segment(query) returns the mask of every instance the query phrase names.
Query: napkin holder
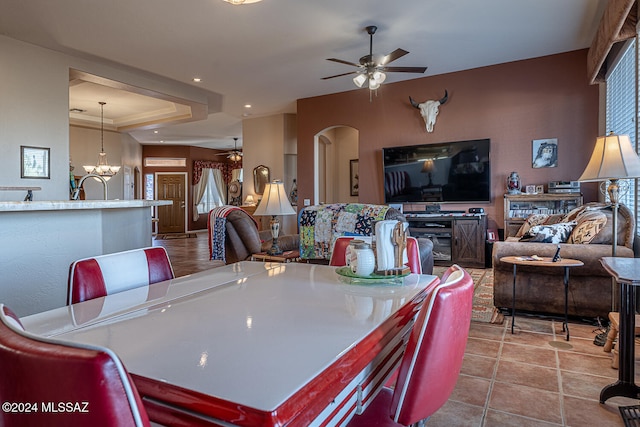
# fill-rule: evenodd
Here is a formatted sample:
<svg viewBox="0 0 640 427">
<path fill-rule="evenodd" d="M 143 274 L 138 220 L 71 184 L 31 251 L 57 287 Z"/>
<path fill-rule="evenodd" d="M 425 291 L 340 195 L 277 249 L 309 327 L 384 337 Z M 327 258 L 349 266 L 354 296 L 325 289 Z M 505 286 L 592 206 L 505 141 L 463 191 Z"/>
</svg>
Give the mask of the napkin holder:
<svg viewBox="0 0 640 427">
<path fill-rule="evenodd" d="M 407 233 L 406 229 L 408 224 L 394 220 L 385 220 L 377 223 L 375 228 L 376 240 L 377 269 L 375 274 L 389 276 L 395 276 L 406 275 L 410 273 L 410 269 L 404 264 L 407 242 Z"/>
</svg>

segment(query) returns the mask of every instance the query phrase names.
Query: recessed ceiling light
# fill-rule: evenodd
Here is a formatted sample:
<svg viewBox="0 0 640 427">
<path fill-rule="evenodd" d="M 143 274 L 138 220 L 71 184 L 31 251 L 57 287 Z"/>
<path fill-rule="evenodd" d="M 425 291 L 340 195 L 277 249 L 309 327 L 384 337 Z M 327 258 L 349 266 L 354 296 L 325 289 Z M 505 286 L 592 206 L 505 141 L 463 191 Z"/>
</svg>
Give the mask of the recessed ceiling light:
<svg viewBox="0 0 640 427">
<path fill-rule="evenodd" d="M 194 77 L 192 80 L 194 81 L 192 82 L 201 82 L 202 80 L 202 79 L 198 77 Z"/>
<path fill-rule="evenodd" d="M 263 0 L 222 0 L 224 1 L 231 4 L 236 5 L 240 5 L 247 4 L 256 3 Z"/>
<path fill-rule="evenodd" d="M 158 134 L 160 132 L 158 130 L 154 130 L 154 134 Z"/>
<path fill-rule="evenodd" d="M 246 104 L 245 103 L 244 108 L 252 108 L 252 105 L 250 104 Z"/>
</svg>

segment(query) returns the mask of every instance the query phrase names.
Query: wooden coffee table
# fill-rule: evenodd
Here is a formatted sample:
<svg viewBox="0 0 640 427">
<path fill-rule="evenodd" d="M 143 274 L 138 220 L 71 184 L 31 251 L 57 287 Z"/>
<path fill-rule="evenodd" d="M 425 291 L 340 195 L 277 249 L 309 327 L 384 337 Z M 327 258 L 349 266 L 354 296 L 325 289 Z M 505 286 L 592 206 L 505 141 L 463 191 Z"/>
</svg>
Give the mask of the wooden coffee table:
<svg viewBox="0 0 640 427">
<path fill-rule="evenodd" d="M 554 263 L 551 257 L 541 257 L 535 260 L 529 259 L 532 257 L 520 256 L 508 256 L 500 259 L 501 262 L 513 264 L 513 285 L 512 308 L 512 318 L 511 333 L 514 334 L 516 295 L 516 288 L 517 266 L 522 265 L 537 267 L 559 267 L 564 268 L 564 294 L 565 292 L 563 332 L 566 332 L 566 340 L 569 341 L 570 337 L 568 323 L 568 297 L 569 269 L 572 267 L 584 266 L 583 262 L 579 260 L 567 258 L 562 258 Z"/>
</svg>

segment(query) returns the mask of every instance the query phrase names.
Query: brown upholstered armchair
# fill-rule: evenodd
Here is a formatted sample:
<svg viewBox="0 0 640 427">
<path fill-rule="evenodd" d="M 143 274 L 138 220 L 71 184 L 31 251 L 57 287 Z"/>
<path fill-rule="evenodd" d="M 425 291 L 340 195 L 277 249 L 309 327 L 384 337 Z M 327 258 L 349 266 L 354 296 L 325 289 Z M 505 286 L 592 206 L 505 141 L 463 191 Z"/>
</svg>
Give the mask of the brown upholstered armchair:
<svg viewBox="0 0 640 427">
<path fill-rule="evenodd" d="M 226 216 L 224 244 L 225 260 L 227 264 L 250 259 L 252 254 L 266 251 L 271 245 L 271 234 L 270 230 L 262 231 L 259 232 L 254 219 L 245 211 L 241 209 L 230 209 Z M 278 238 L 278 243 L 282 251 L 297 250 L 299 246 L 299 237 L 296 233 L 295 235 L 280 235 Z M 209 221 L 210 250 L 212 246 L 212 239 L 218 238 L 219 234 L 212 233 L 211 217 Z M 211 254 L 213 260 L 213 252 Z"/>
</svg>

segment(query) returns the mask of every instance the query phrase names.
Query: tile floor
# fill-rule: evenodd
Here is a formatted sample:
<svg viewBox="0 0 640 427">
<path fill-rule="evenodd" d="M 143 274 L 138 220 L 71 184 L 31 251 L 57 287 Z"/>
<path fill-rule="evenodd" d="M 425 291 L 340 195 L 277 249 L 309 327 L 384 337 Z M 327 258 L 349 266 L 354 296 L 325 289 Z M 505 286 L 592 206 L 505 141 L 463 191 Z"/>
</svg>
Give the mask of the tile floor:
<svg viewBox="0 0 640 427">
<path fill-rule="evenodd" d="M 638 404 L 637 399 L 613 398 L 603 405 L 598 402 L 600 390 L 617 379 L 617 370 L 611 369 L 611 356 L 593 343 L 594 325 L 570 323 L 571 341 L 567 343 L 564 339 L 561 321 L 519 316 L 516 321 L 515 335 L 510 333 L 511 318 L 507 317 L 503 326 L 472 322 L 463 367 L 456 388 L 447 403 L 428 420 L 427 426 L 454 427 L 459 426 L 496 427 L 500 426 L 535 427 L 568 426 L 582 427 L 625 426 L 617 407 Z M 220 265 L 208 260 L 207 233 L 199 233 L 197 238 L 166 240 L 154 240 L 154 245 L 166 246 L 176 274 L 181 276 Z M 636 382 L 640 384 L 640 365 L 636 364 Z"/>
</svg>

